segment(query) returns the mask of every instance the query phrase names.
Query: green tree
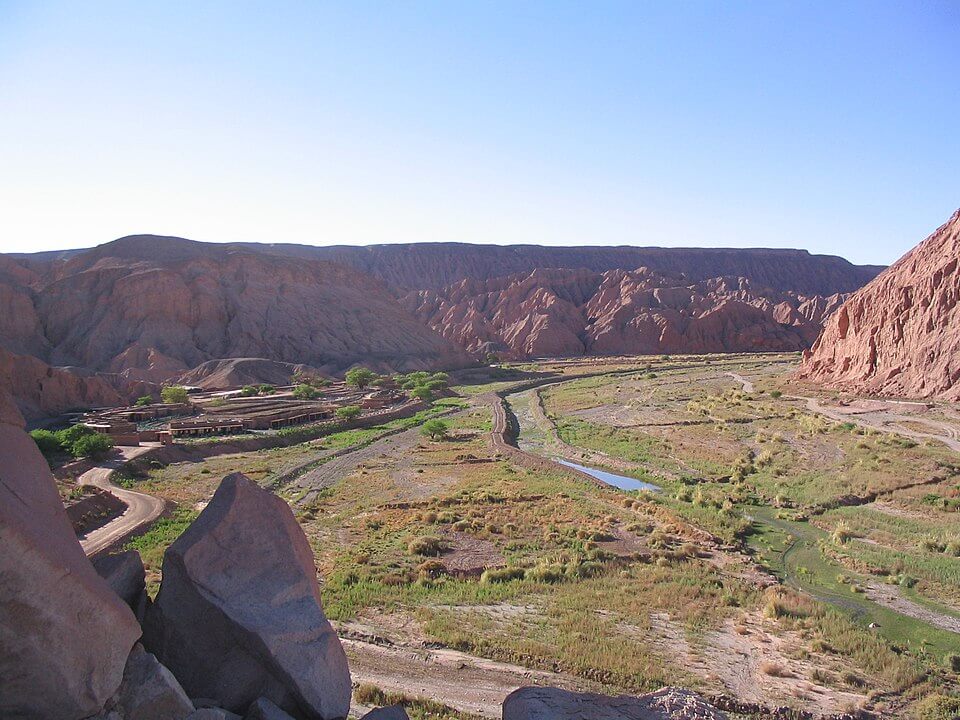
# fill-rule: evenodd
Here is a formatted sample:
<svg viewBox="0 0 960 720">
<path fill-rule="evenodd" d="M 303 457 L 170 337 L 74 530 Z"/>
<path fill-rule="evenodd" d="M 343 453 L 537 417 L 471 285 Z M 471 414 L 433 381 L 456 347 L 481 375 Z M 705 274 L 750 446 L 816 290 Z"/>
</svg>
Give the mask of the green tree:
<svg viewBox="0 0 960 720">
<path fill-rule="evenodd" d="M 134 405 L 139 407 L 151 405 L 153 402 L 153 397 L 149 395 L 145 395 L 137 398 Z"/>
<path fill-rule="evenodd" d="M 184 404 L 190 402 L 186 388 L 179 386 L 168 386 L 161 389 L 161 398 L 164 403 L 171 404 Z"/>
<path fill-rule="evenodd" d="M 61 442 L 55 433 L 51 431 L 42 429 L 38 429 L 30 432 L 31 437 L 35 442 L 40 450 L 45 455 L 50 455 L 62 450 Z"/>
<path fill-rule="evenodd" d="M 292 396 L 295 398 L 301 400 L 308 400 L 315 399 L 319 394 L 317 390 L 308 384 L 300 384 L 293 389 Z"/>
<path fill-rule="evenodd" d="M 255 396 L 259 394 L 259 390 L 256 386 L 248 385 L 243 387 L 240 391 L 239 395 L 242 397 L 250 397 Z"/>
<path fill-rule="evenodd" d="M 448 426 L 444 421 L 437 419 L 433 419 L 425 422 L 421 429 L 421 434 L 430 438 L 435 441 L 443 440 L 448 434 Z"/>
<path fill-rule="evenodd" d="M 105 434 L 93 433 L 95 434 L 85 435 L 76 440 L 71 449 L 73 455 L 80 457 L 88 457 L 96 459 L 104 457 L 113 446 L 113 442 L 111 438 Z"/>
<path fill-rule="evenodd" d="M 433 397 L 432 391 L 427 386 L 419 386 L 410 391 L 410 395 L 413 397 L 428 403 L 432 401 Z"/>
<path fill-rule="evenodd" d="M 369 385 L 377 376 L 374 372 L 364 367 L 358 367 L 350 370 L 346 373 L 345 378 L 346 383 L 362 389 Z"/>
<path fill-rule="evenodd" d="M 57 431 L 55 434 L 61 445 L 65 449 L 69 450 L 73 447 L 74 443 L 82 437 L 88 435 L 92 435 L 95 431 L 83 424 L 76 424 L 67 428 Z"/>
<path fill-rule="evenodd" d="M 258 393 L 262 395 L 272 395 L 276 393 L 276 389 L 273 385 L 269 384 L 262 384 L 258 386 Z"/>
<path fill-rule="evenodd" d="M 338 408 L 335 413 L 336 417 L 343 420 L 351 420 L 356 418 L 361 414 L 361 410 L 360 406 L 350 405 Z"/>
</svg>

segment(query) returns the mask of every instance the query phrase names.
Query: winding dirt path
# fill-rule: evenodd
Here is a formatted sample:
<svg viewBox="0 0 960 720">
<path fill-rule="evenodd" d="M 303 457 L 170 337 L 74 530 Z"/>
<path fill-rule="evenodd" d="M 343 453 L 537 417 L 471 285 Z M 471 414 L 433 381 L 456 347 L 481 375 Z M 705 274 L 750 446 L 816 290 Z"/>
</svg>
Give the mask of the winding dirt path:
<svg viewBox="0 0 960 720">
<path fill-rule="evenodd" d="M 77 481 L 79 485 L 89 485 L 108 491 L 126 504 L 127 508 L 122 514 L 101 527 L 91 531 L 80 538 L 81 546 L 88 557 L 103 551 L 145 525 L 154 522 L 164 511 L 166 504 L 162 499 L 116 486 L 109 480 L 113 472 L 131 460 L 153 450 L 156 445 L 135 447 L 119 447 L 115 456 L 82 474 Z"/>
</svg>

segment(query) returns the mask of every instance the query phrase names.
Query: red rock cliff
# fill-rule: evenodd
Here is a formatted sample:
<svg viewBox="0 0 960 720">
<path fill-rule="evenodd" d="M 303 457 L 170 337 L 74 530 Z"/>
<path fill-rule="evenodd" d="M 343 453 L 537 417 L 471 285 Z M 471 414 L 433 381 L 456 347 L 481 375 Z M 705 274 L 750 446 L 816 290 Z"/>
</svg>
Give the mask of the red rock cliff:
<svg viewBox="0 0 960 720">
<path fill-rule="evenodd" d="M 960 213 L 959 209 L 950 220 L 862 289 L 854 294 L 829 318 L 821 335 L 805 358 L 799 376 L 841 389 L 873 394 L 960 399 L 960 271 Z"/>
</svg>

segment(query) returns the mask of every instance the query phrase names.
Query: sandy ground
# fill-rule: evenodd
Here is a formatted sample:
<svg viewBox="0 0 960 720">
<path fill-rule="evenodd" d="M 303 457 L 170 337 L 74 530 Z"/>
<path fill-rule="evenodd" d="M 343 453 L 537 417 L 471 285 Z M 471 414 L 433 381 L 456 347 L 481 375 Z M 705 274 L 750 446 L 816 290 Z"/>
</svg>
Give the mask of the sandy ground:
<svg viewBox="0 0 960 720">
<path fill-rule="evenodd" d="M 399 478 L 409 480 L 408 487 L 415 487 L 417 475 L 411 459 L 411 449 L 423 440 L 419 426 L 408 430 L 381 438 L 368 445 L 332 459 L 293 480 L 285 489 L 299 498 L 294 504 L 299 505 L 309 505 L 320 491 L 336 483 L 366 465 L 374 465 L 388 462 Z M 460 412 L 449 415 L 448 419 L 455 418 Z M 425 491 L 425 497 L 432 493 Z"/>
<path fill-rule="evenodd" d="M 386 691 L 398 691 L 410 695 L 426 697 L 460 711 L 490 718 L 501 718 L 501 706 L 507 695 L 522 686 L 547 685 L 575 690 L 590 689 L 581 680 L 559 673 L 531 670 L 515 665 L 488 660 L 453 650 L 424 647 L 423 635 L 416 620 L 401 614 L 379 615 L 370 610 L 361 620 L 337 625 L 337 629 L 347 654 L 354 683 L 370 683 Z"/>
<path fill-rule="evenodd" d="M 91 531 L 80 538 L 81 545 L 87 556 L 92 556 L 108 548 L 139 528 L 156 520 L 163 512 L 165 508 L 164 500 L 145 494 L 121 488 L 110 482 L 110 477 L 114 471 L 127 462 L 153 449 L 156 445 L 135 447 L 119 447 L 115 456 L 82 474 L 77 481 L 79 485 L 91 485 L 110 492 L 124 502 L 127 506 L 126 510 L 119 516 L 101 527 Z"/>
<path fill-rule="evenodd" d="M 721 629 L 707 634 L 703 642 L 694 646 L 687 638 L 681 625 L 672 621 L 665 613 L 651 615 L 651 632 L 685 669 L 706 678 L 728 694 L 742 701 L 764 703 L 779 702 L 819 714 L 828 714 L 842 712 L 865 701 L 865 695 L 829 687 L 812 679 L 814 669 L 828 665 L 814 657 L 798 660 L 796 651 L 803 643 L 792 633 L 774 635 L 767 631 L 760 615 L 746 615 L 736 620 L 728 620 Z"/>
</svg>

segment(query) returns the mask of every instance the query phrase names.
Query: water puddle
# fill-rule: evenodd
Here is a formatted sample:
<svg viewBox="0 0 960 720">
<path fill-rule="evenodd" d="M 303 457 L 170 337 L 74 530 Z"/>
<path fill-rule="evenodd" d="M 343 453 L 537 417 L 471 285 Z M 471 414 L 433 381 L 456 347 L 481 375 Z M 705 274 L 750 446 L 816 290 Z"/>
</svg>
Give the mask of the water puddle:
<svg viewBox="0 0 960 720">
<path fill-rule="evenodd" d="M 556 459 L 561 464 L 576 469 L 589 475 L 607 484 L 620 489 L 628 491 L 645 490 L 659 492 L 660 488 L 656 485 L 633 478 L 581 465 L 562 459 Z"/>
</svg>

